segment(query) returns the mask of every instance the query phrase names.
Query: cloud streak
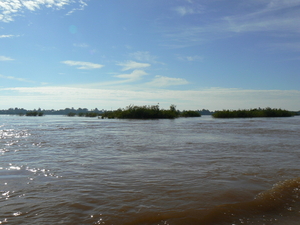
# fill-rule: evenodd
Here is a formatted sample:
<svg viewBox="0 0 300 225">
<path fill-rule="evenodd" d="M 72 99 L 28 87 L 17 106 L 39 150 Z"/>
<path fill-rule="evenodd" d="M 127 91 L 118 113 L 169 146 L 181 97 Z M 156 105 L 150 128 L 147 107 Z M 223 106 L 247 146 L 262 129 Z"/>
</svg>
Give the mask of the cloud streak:
<svg viewBox="0 0 300 225">
<path fill-rule="evenodd" d="M 20 35 L 0 35 L 0 38 L 8 38 L 17 37 Z M 0 22 L 1 20 L 1 13 L 0 15 Z"/>
<path fill-rule="evenodd" d="M 261 1 L 247 1 L 247 3 L 241 2 L 235 14 L 231 15 L 224 15 L 216 17 L 212 20 L 204 20 L 198 25 L 191 25 L 187 26 L 186 24 L 179 25 L 175 28 L 170 28 L 164 27 L 162 31 L 168 42 L 168 43 L 164 45 L 173 48 L 177 48 L 191 46 L 201 44 L 216 39 L 230 37 L 234 35 L 248 33 L 261 33 L 273 36 L 277 34 L 285 34 L 283 35 L 293 34 L 300 35 L 299 25 L 300 15 L 300 0 L 263 0 Z M 182 15 L 192 14 L 193 10 L 186 7 L 177 8 L 177 12 Z M 213 13 L 208 10 L 204 13 L 206 14 Z"/>
<path fill-rule="evenodd" d="M 126 79 L 125 82 L 132 82 L 138 80 L 143 76 L 147 75 L 147 73 L 145 71 L 141 70 L 134 70 L 133 72 L 129 74 L 125 74 L 115 75 L 114 77 L 125 79 Z"/>
<path fill-rule="evenodd" d="M 85 48 L 89 47 L 89 45 L 85 43 L 74 43 L 73 45 L 74 47 Z"/>
<path fill-rule="evenodd" d="M 194 5 L 193 7 L 187 6 L 179 6 L 175 8 L 174 7 L 174 11 L 178 13 L 180 16 L 184 16 L 194 14 L 198 14 L 202 12 L 203 11 L 196 8 L 195 7 Z"/>
<path fill-rule="evenodd" d="M 70 15 L 76 11 L 81 10 L 85 9 L 83 8 L 87 6 L 87 3 L 83 0 L 79 0 L 79 7 L 73 9 L 66 14 L 66 15 Z"/>
<path fill-rule="evenodd" d="M 101 68 L 105 65 L 97 64 L 89 62 L 75 61 L 68 60 L 66 61 L 62 61 L 61 63 L 71 66 L 77 66 L 77 69 L 84 69 L 86 70 L 95 69 Z"/>
<path fill-rule="evenodd" d="M 147 85 L 157 87 L 162 87 L 175 86 L 188 84 L 188 81 L 184 79 L 180 78 L 165 77 L 165 76 L 156 75 L 154 79 L 151 82 L 147 83 Z"/>
<path fill-rule="evenodd" d="M 179 6 L 180 7 L 176 7 L 174 10 L 180 15 L 183 16 L 189 14 L 194 14 L 195 12 L 193 8 L 189 7 Z"/>
<path fill-rule="evenodd" d="M 0 61 L 11 61 L 15 59 L 9 58 L 11 57 L 0 56 Z"/>
<path fill-rule="evenodd" d="M 13 80 L 23 82 L 33 83 L 34 82 L 23 78 L 19 78 L 11 76 L 5 76 L 0 74 L 0 78 Z"/>
<path fill-rule="evenodd" d="M 192 56 L 179 56 L 176 58 L 182 61 L 188 61 L 190 62 L 195 61 L 202 62 L 204 58 L 204 57 L 196 55 Z"/>
<path fill-rule="evenodd" d="M 133 61 L 125 61 L 127 62 L 116 64 L 123 67 L 122 70 L 123 71 L 131 70 L 133 69 L 137 69 L 149 67 L 152 66 L 148 63 L 141 63 Z"/>
</svg>

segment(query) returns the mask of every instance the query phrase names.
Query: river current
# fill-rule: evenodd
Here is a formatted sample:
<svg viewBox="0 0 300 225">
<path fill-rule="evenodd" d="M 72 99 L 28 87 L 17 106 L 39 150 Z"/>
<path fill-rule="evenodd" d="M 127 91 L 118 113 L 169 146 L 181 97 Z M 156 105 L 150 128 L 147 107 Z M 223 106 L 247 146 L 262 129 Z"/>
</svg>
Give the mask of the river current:
<svg viewBox="0 0 300 225">
<path fill-rule="evenodd" d="M 300 116 L 286 118 L 220 119 L 215 119 L 210 116 L 203 116 L 199 118 L 187 118 L 156 120 L 126 120 L 57 116 L 29 117 L 0 115 L 0 224 L 80 224 L 149 225 L 160 224 L 181 225 L 198 224 L 202 225 L 273 224 L 300 224 Z"/>
</svg>

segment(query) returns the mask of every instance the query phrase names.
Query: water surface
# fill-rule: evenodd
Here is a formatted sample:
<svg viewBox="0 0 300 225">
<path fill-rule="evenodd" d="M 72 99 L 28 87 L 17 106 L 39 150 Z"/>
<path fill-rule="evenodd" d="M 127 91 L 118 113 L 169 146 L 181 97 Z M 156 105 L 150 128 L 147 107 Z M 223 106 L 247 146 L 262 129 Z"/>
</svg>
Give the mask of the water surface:
<svg viewBox="0 0 300 225">
<path fill-rule="evenodd" d="M 158 224 L 300 224 L 300 202 L 298 198 L 300 191 L 299 165 L 300 149 L 300 117 L 284 118 L 214 119 L 208 115 L 197 118 L 182 118 L 171 120 L 103 120 L 95 118 L 55 116 L 34 117 L 2 116 L 0 118 L 0 223 L 15 224 Z"/>
</svg>

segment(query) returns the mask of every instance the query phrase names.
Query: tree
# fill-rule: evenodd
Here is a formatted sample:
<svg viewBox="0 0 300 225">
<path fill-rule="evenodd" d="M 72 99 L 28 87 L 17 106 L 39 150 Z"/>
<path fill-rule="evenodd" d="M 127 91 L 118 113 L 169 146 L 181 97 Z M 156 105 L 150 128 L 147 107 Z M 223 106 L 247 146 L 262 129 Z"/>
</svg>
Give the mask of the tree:
<svg viewBox="0 0 300 225">
<path fill-rule="evenodd" d="M 170 110 L 174 112 L 176 111 L 176 105 L 172 104 L 170 107 Z"/>
</svg>

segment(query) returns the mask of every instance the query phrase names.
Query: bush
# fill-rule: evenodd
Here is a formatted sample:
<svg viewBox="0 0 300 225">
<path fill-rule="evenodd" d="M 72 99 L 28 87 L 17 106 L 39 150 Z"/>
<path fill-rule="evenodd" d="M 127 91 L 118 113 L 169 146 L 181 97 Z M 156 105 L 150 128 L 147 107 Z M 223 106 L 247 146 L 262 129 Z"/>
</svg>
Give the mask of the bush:
<svg viewBox="0 0 300 225">
<path fill-rule="evenodd" d="M 85 113 L 83 112 L 81 112 L 77 114 L 79 115 L 77 116 L 81 117 L 85 116 Z"/>
<path fill-rule="evenodd" d="M 95 112 L 87 112 L 86 114 L 85 112 L 85 117 L 97 117 L 99 114 Z"/>
<path fill-rule="evenodd" d="M 187 110 L 189 111 L 183 111 L 180 115 L 180 117 L 199 117 L 202 115 L 197 111 Z"/>
<path fill-rule="evenodd" d="M 67 115 L 67 116 L 72 117 L 73 117 L 77 114 L 74 112 L 69 112 Z"/>
<path fill-rule="evenodd" d="M 44 113 L 42 112 L 32 111 L 30 111 L 26 113 L 26 116 L 43 116 Z"/>
</svg>

